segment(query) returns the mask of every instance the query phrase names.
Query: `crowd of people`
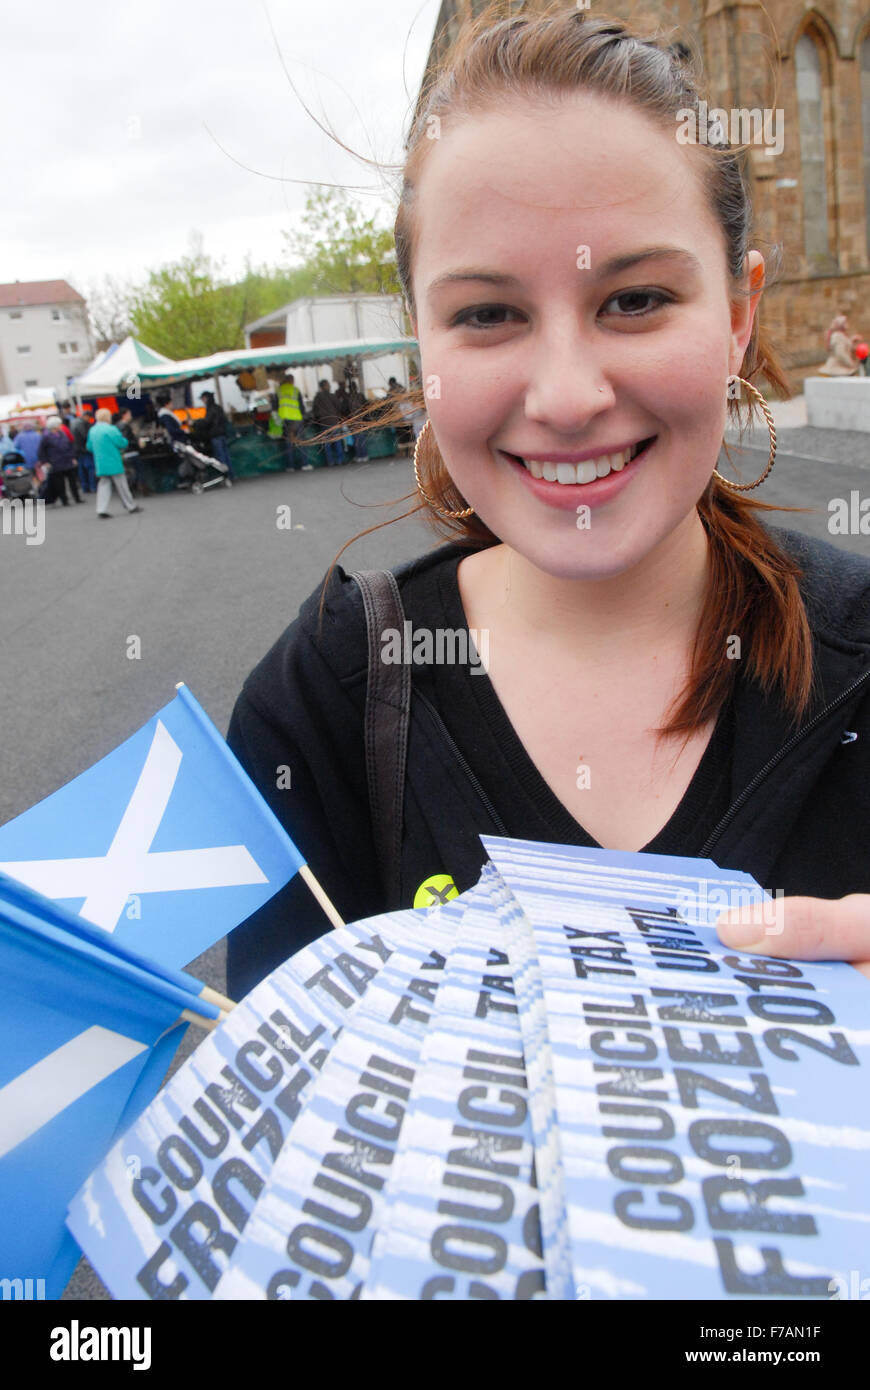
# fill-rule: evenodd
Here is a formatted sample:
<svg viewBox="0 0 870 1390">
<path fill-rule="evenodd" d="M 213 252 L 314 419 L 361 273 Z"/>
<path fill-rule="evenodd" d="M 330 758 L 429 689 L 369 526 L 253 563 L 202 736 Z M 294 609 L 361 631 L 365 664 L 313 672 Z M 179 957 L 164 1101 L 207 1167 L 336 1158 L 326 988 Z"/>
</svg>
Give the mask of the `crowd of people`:
<svg viewBox="0 0 870 1390">
<path fill-rule="evenodd" d="M 132 416 L 130 410 L 113 412 L 105 407 L 74 416 L 69 402 L 64 402 L 59 413 L 49 415 L 44 421 L 26 420 L 18 429 L 14 426 L 0 430 L 0 469 L 16 458 L 34 475 L 39 497 L 48 505 L 60 504 L 64 507 L 85 502 L 82 493 L 95 495 L 96 515 L 104 520 L 110 517 L 109 505 L 114 488 L 126 512 L 142 510 L 132 496 L 126 473 L 124 454 L 135 448 L 135 438 L 130 427 Z"/>
<path fill-rule="evenodd" d="M 319 435 L 323 436 L 321 443 L 327 467 L 339 466 L 349 460 L 351 449 L 356 459 L 367 459 L 366 433 L 354 434 L 346 422 L 366 409 L 368 404 L 354 379 L 339 383 L 333 390 L 328 379 L 322 379 L 309 407 L 304 401 L 292 372 L 287 371 L 277 385 L 273 398 L 273 416 L 286 441 L 288 470 L 308 470 L 314 466 L 307 461 L 301 445 L 305 424 L 313 425 Z"/>
<path fill-rule="evenodd" d="M 48 505 L 81 505 L 87 495 L 94 495 L 96 515 L 103 520 L 111 517 L 110 504 L 114 490 L 126 512 L 142 511 L 136 496 L 149 496 L 130 410 L 86 409 L 77 416 L 65 401 L 54 415 L 0 428 L 0 471 L 10 457 L 33 474 L 40 498 Z M 287 470 L 312 469 L 303 445 L 304 427 L 312 425 L 317 435 L 304 441 L 321 445 L 328 468 L 368 457 L 367 431 L 381 417 L 394 425 L 398 453 L 411 454 L 426 414 L 405 399 L 405 388 L 390 376 L 383 402 L 368 401 L 352 377 L 335 385 L 322 378 L 310 403 L 304 400 L 289 370 L 275 383 L 269 432 L 285 440 Z M 174 451 L 193 443 L 223 464 L 231 481 L 234 477 L 228 441 L 232 431 L 225 412 L 211 391 L 201 393 L 206 414 L 197 423 L 195 438 L 187 434 L 171 405 L 171 392 L 165 388 L 155 393 L 156 420 Z"/>
<path fill-rule="evenodd" d="M 305 425 L 312 425 L 317 435 L 307 441 L 321 444 L 328 468 L 350 461 L 368 458 L 367 431 L 383 414 L 384 422 L 393 421 L 395 402 L 392 398 L 405 396 L 405 389 L 395 377 L 390 376 L 384 402 L 368 402 L 353 377 L 334 385 L 325 378 L 318 382 L 318 389 L 308 406 L 303 399 L 292 372 L 288 371 L 275 383 L 277 388 L 273 396 L 272 433 L 283 434 L 287 449 L 287 468 L 294 470 L 310 469 L 313 465 L 307 462 L 301 444 Z M 410 453 L 425 421 L 425 413 L 403 399 L 398 405 L 401 421 L 394 424 L 398 453 Z"/>
<path fill-rule="evenodd" d="M 34 478 L 38 497 L 48 505 L 82 504 L 85 494 L 94 494 L 97 518 L 109 519 L 112 494 L 116 493 L 126 513 L 143 510 L 136 498 L 150 495 L 140 450 L 142 445 L 133 428 L 131 409 L 111 411 L 106 408 L 74 414 L 68 401 L 56 413 L 44 419 L 25 420 L 21 425 L 0 426 L 0 471 L 8 464 L 25 468 Z M 225 465 L 228 478 L 234 477 L 227 443 L 228 425 L 225 413 L 215 401 L 213 393 L 204 392 L 206 407 L 197 442 Z M 190 440 L 170 406 L 171 393 L 165 390 L 156 394 L 156 419 L 172 448 Z"/>
</svg>

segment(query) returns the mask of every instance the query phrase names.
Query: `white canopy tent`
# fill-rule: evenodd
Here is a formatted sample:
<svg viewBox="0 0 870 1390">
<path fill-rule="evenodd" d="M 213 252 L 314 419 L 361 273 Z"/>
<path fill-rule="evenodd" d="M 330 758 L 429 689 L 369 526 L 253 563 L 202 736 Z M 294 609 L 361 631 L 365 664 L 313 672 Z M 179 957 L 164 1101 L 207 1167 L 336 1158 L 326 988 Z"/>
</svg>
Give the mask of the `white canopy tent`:
<svg viewBox="0 0 870 1390">
<path fill-rule="evenodd" d="M 128 336 L 121 344 L 112 346 L 96 358 L 84 373 L 70 382 L 70 389 L 78 398 L 116 394 L 124 382 L 134 382 L 143 371 L 158 369 L 170 371 L 176 366 L 172 360 L 148 347 L 132 336 Z"/>
</svg>

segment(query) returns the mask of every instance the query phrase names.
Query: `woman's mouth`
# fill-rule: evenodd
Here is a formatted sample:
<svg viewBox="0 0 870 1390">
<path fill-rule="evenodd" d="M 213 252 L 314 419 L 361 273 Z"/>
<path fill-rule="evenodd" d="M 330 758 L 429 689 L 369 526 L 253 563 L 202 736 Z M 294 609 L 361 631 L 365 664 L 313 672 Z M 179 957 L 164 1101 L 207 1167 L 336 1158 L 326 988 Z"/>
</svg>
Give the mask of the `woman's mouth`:
<svg viewBox="0 0 870 1390">
<path fill-rule="evenodd" d="M 586 510 L 607 504 L 616 499 L 631 483 L 637 474 L 637 461 L 642 461 L 657 441 L 658 435 L 640 441 L 616 454 L 610 453 L 575 463 L 521 457 L 502 450 L 501 454 L 510 469 L 515 472 L 520 485 L 547 507 L 562 511 L 576 511 L 579 517 L 581 507 Z"/>
<path fill-rule="evenodd" d="M 654 442 L 656 435 L 638 442 L 629 448 L 618 453 L 606 454 L 578 463 L 555 462 L 522 457 L 504 452 L 508 458 L 519 464 L 535 479 L 566 486 L 587 486 L 614 473 L 620 472 L 630 464 Z"/>
</svg>

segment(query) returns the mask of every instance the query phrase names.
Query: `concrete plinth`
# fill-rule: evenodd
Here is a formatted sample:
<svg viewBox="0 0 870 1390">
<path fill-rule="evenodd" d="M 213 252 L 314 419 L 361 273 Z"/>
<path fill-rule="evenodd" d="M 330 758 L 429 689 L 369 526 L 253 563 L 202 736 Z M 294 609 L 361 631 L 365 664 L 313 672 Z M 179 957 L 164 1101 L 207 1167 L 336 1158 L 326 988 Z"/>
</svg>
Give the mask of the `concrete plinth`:
<svg viewBox="0 0 870 1390">
<path fill-rule="evenodd" d="M 826 378 L 822 377 L 807 377 L 804 382 L 804 392 L 807 408 L 807 421 L 811 427 L 828 429 L 870 432 L 870 377 L 861 376 L 855 377 Z"/>
</svg>

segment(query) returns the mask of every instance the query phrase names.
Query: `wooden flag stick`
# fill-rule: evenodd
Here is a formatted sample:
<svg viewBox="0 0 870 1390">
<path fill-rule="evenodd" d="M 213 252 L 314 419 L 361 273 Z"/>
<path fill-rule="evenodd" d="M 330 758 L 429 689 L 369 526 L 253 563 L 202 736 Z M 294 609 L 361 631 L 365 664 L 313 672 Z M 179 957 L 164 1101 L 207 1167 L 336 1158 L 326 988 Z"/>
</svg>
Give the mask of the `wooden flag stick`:
<svg viewBox="0 0 870 1390">
<path fill-rule="evenodd" d="M 218 1019 L 213 1019 L 186 1009 L 180 1015 L 181 1020 L 211 1030 L 222 1020 Z"/>
<path fill-rule="evenodd" d="M 225 1011 L 221 1011 L 220 1016 L 216 1019 L 195 1012 L 190 1010 L 184 1010 L 179 1017 L 186 1023 L 191 1023 L 208 1030 L 212 1030 L 227 1019 L 228 1015 Z"/>
<path fill-rule="evenodd" d="M 236 1006 L 235 1002 L 207 986 L 204 986 L 199 995 L 204 1001 L 215 1005 L 225 1012 L 229 1012 Z"/>
<path fill-rule="evenodd" d="M 298 871 L 307 884 L 315 897 L 322 907 L 335 928 L 339 928 L 345 925 L 343 920 L 307 864 L 303 864 Z"/>
</svg>

